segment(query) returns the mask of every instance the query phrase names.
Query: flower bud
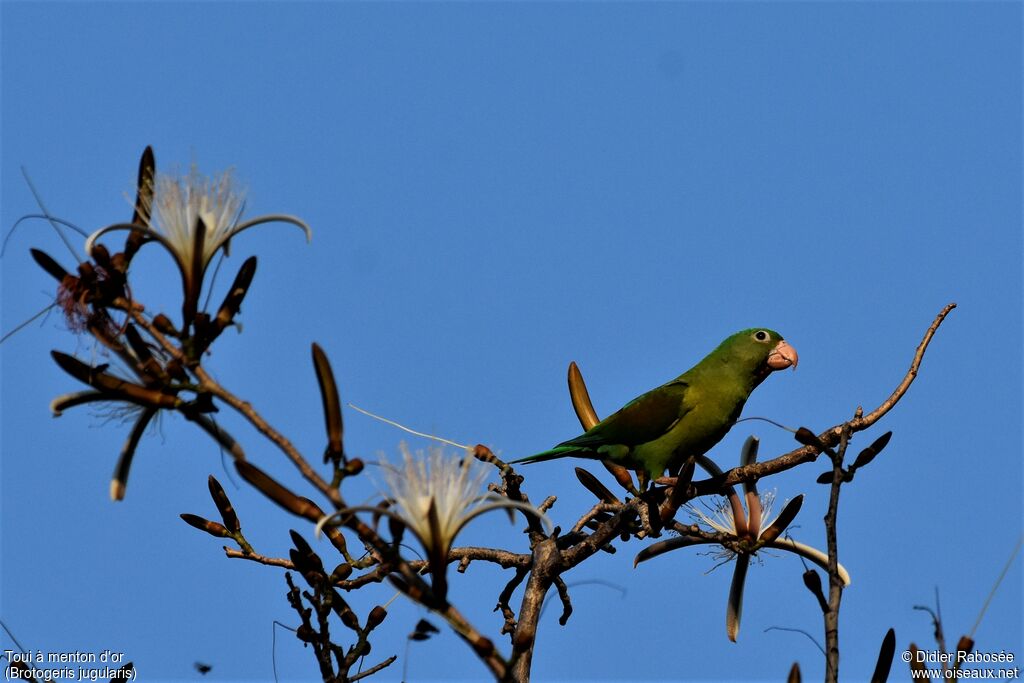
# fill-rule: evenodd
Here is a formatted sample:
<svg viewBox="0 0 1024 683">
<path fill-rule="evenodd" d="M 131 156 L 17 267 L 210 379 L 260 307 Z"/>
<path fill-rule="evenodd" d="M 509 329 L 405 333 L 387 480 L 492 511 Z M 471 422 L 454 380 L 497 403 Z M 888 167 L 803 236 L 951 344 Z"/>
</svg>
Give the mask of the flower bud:
<svg viewBox="0 0 1024 683">
<path fill-rule="evenodd" d="M 230 538 L 231 534 L 223 525 L 189 513 L 180 514 L 181 519 L 191 526 L 198 529 L 206 532 L 216 537 Z"/>
<path fill-rule="evenodd" d="M 338 565 L 331 574 L 330 579 L 331 583 L 336 583 L 345 580 L 352 574 L 353 570 L 352 566 L 349 563 L 345 562 Z"/>
<path fill-rule="evenodd" d="M 381 624 L 387 616 L 387 611 L 383 606 L 377 605 L 372 609 L 367 618 L 366 623 L 367 630 L 372 630 Z"/>
</svg>

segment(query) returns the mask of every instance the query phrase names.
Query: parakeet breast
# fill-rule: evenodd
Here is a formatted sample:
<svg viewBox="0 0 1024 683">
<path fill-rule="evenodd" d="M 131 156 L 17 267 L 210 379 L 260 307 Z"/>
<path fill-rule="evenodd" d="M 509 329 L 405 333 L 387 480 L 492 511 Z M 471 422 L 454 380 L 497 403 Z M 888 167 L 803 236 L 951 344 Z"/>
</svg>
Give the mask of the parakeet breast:
<svg viewBox="0 0 1024 683">
<path fill-rule="evenodd" d="M 704 455 L 721 440 L 739 417 L 748 394 L 742 391 L 705 391 L 687 395 L 687 410 L 680 420 L 660 438 L 636 447 L 633 454 L 635 460 L 644 464 L 655 476 L 659 476 L 667 469 L 673 476 L 689 455 Z"/>
</svg>

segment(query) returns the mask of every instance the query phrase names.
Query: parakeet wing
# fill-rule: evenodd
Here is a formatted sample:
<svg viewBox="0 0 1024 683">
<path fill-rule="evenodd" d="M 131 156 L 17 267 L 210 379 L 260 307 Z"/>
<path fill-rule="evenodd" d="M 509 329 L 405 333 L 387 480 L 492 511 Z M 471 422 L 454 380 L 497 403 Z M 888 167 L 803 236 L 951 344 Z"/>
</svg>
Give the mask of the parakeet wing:
<svg viewBox="0 0 1024 683">
<path fill-rule="evenodd" d="M 558 447 L 575 447 L 596 449 L 603 445 L 624 445 L 632 447 L 655 440 L 668 432 L 687 410 L 684 400 L 688 385 L 683 381 L 675 380 L 650 391 L 638 397 L 582 435 L 562 443 Z"/>
</svg>

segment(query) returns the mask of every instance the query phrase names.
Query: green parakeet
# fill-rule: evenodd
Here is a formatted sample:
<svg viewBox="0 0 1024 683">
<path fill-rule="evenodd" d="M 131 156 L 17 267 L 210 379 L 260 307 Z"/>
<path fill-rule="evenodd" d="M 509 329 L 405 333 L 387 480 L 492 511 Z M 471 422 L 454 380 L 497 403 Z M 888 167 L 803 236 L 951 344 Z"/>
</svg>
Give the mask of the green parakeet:
<svg viewBox="0 0 1024 683">
<path fill-rule="evenodd" d="M 798 365 L 797 352 L 776 331 L 760 328 L 753 328 L 734 333 L 696 365 L 675 379 L 634 399 L 580 436 L 561 443 L 549 450 L 512 462 L 517 463 L 540 462 L 567 456 L 607 460 L 634 470 L 644 470 L 652 477 L 661 476 L 667 468 L 673 476 L 689 456 L 703 455 L 722 439 L 737 420 L 749 395 L 771 372 Z"/>
</svg>

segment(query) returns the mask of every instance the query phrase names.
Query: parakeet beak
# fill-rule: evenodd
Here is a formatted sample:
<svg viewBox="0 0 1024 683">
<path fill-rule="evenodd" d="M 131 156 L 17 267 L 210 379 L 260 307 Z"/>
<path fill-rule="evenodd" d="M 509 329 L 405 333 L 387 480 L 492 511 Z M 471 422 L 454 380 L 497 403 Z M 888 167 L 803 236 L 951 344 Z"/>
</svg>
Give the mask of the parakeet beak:
<svg viewBox="0 0 1024 683">
<path fill-rule="evenodd" d="M 783 340 L 778 343 L 773 349 L 768 357 L 767 364 L 773 371 L 784 369 L 791 366 L 795 369 L 798 363 L 798 355 L 795 349 Z"/>
</svg>

